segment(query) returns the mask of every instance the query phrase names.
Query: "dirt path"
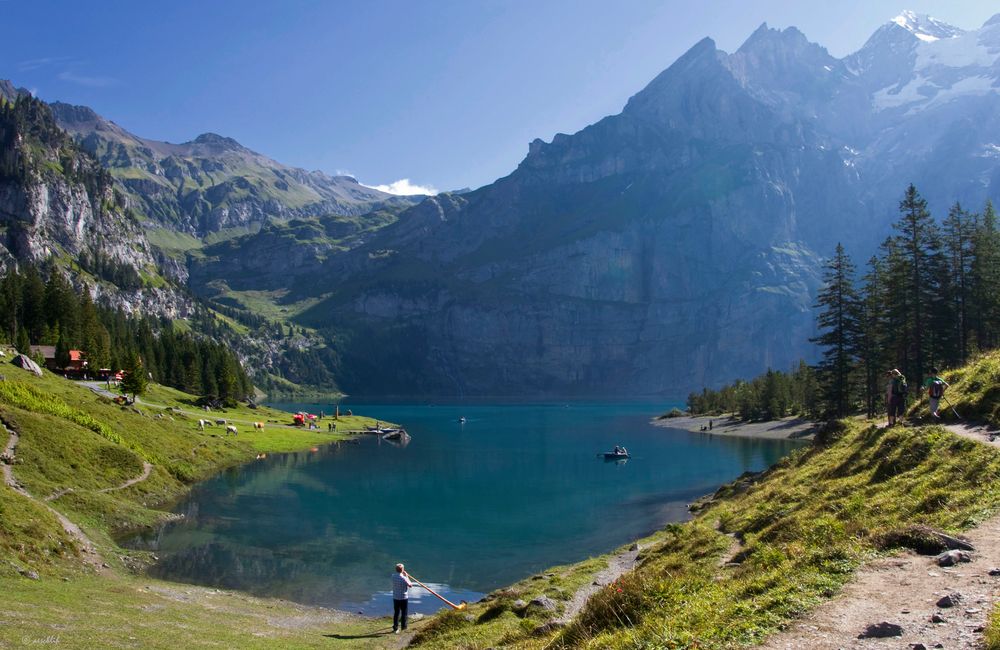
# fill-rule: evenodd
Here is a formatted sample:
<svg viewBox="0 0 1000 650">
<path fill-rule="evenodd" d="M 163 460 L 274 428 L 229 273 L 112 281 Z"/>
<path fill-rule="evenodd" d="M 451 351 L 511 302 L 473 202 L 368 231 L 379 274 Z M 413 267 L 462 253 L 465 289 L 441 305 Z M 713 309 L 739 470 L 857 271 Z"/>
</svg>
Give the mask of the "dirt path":
<svg viewBox="0 0 1000 650">
<path fill-rule="evenodd" d="M 947 568 L 939 567 L 933 558 L 912 553 L 876 561 L 859 570 L 854 579 L 836 598 L 821 605 L 788 629 L 775 635 L 760 647 L 766 650 L 868 648 L 910 648 L 922 643 L 925 648 L 980 648 L 982 630 L 993 604 L 1000 595 L 1000 575 L 991 575 L 1000 565 L 1000 514 L 964 534 L 976 548 L 971 554 L 972 561 Z M 967 424 L 943 425 L 951 432 L 987 445 L 1000 447 L 1000 437 L 984 426 Z M 869 624 L 892 623 L 902 627 L 902 636 L 862 639 L 857 638 Z M 961 597 L 954 607 L 938 607 L 937 603 L 944 596 L 958 593 Z M 941 622 L 932 622 L 934 615 Z"/>
<path fill-rule="evenodd" d="M 981 443 L 996 447 L 1000 447 L 1000 431 L 985 425 L 977 424 L 959 423 L 961 424 L 949 424 L 943 425 L 946 429 L 960 436 L 968 438 Z"/>
<path fill-rule="evenodd" d="M 16 458 L 16 448 L 19 441 L 19 435 L 15 430 L 7 428 L 5 424 L 0 421 L 0 433 L 7 433 L 9 437 L 3 453 L 9 462 L 0 463 L 3 470 L 4 483 L 11 489 L 45 507 L 56 517 L 67 534 L 73 538 L 81 548 L 83 562 L 95 568 L 100 574 L 105 571 L 106 567 L 102 557 L 98 552 L 94 544 L 79 527 L 62 514 L 50 506 L 46 502 L 31 495 L 15 478 L 13 472 L 13 465 Z"/>
<path fill-rule="evenodd" d="M 101 493 L 121 490 L 146 480 L 150 475 L 153 468 L 153 465 L 143 460 L 143 473 L 138 477 L 129 480 L 117 486 L 102 489 L 97 491 Z"/>
<path fill-rule="evenodd" d="M 840 595 L 818 607 L 805 618 L 793 624 L 789 629 L 770 638 L 761 648 L 768 650 L 863 648 L 910 648 L 916 643 L 932 649 L 937 644 L 947 649 L 980 647 L 980 634 L 995 599 L 1000 593 L 1000 576 L 991 576 L 989 571 L 1000 566 L 1000 515 L 968 532 L 967 536 L 975 547 L 971 562 L 948 568 L 939 567 L 932 557 L 909 554 L 877 561 L 862 569 Z M 891 622 L 902 627 L 903 635 L 882 639 L 857 639 L 858 635 L 871 623 Z M 959 602 L 949 609 L 935 605 L 944 596 L 957 593 L 961 595 Z M 933 623 L 931 617 L 938 614 L 943 622 Z"/>
<path fill-rule="evenodd" d="M 637 545 L 633 545 L 632 549 L 625 551 L 614 556 L 609 560 L 607 568 L 596 574 L 591 582 L 577 590 L 567 605 L 561 617 L 556 619 L 556 623 L 567 625 L 576 617 L 591 596 L 603 588 L 612 583 L 625 573 L 633 569 L 640 549 Z"/>
</svg>

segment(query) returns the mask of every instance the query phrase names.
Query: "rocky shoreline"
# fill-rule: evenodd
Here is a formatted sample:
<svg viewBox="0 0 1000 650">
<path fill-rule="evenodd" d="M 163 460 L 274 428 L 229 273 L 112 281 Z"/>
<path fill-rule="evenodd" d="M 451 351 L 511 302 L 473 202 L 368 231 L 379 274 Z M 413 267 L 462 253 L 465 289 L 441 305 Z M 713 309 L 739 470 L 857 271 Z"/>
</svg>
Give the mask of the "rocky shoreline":
<svg viewBox="0 0 1000 650">
<path fill-rule="evenodd" d="M 656 426 L 712 435 L 731 437 L 764 439 L 771 440 L 811 440 L 819 427 L 817 423 L 800 418 L 786 418 L 764 422 L 747 422 L 739 420 L 730 414 L 718 416 L 687 416 L 664 418 L 653 418 L 652 423 Z"/>
</svg>

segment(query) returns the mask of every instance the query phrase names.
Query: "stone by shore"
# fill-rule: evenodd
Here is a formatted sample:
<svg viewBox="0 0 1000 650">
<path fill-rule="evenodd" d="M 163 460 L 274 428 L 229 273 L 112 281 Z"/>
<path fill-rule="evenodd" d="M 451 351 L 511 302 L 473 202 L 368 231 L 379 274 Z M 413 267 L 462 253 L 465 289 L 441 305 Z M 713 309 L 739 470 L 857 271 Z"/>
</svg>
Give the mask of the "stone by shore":
<svg viewBox="0 0 1000 650">
<path fill-rule="evenodd" d="M 818 428 L 815 422 L 799 418 L 786 418 L 765 422 L 743 422 L 730 415 L 720 416 L 686 416 L 653 420 L 654 425 L 666 428 L 681 429 L 692 432 L 731 437 L 752 438 L 775 440 L 779 439 L 808 440 L 812 438 Z M 711 421 L 712 426 L 711 430 L 707 429 Z"/>
</svg>

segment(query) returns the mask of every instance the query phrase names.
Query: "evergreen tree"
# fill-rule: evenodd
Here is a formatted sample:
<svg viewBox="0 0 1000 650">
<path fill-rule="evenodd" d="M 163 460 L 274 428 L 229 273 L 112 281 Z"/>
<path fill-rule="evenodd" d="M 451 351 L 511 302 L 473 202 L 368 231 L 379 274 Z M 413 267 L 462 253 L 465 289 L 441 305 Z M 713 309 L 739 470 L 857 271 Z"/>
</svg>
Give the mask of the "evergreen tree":
<svg viewBox="0 0 1000 650">
<path fill-rule="evenodd" d="M 977 226 L 975 217 L 966 211 L 956 202 L 950 210 L 948 216 L 943 223 L 944 247 L 948 257 L 949 275 L 951 287 L 951 299 L 947 309 L 954 314 L 954 334 L 957 339 L 958 364 L 965 364 L 969 354 L 970 316 L 970 306 L 972 295 L 973 262 L 975 258 L 974 242 Z"/>
<path fill-rule="evenodd" d="M 904 315 L 909 335 L 905 343 L 907 350 L 904 374 L 915 379 L 916 383 L 922 382 L 925 369 L 930 366 L 933 338 L 929 331 L 932 310 L 939 293 L 939 279 L 941 262 L 938 230 L 927 208 L 927 203 L 911 183 L 899 205 L 901 217 L 892 227 L 898 232 L 893 239 L 897 248 L 899 269 L 904 275 L 903 288 L 906 297 Z"/>
<path fill-rule="evenodd" d="M 1000 341 L 1000 272 L 1000 233 L 997 229 L 997 218 L 992 203 L 988 202 L 978 223 L 972 243 L 973 254 L 972 269 L 972 292 L 971 326 L 975 339 L 975 347 L 982 350 L 995 348 Z"/>
<path fill-rule="evenodd" d="M 132 351 L 127 355 L 123 370 L 124 372 L 121 387 L 123 394 L 131 393 L 134 401 L 138 395 L 142 394 L 146 391 L 148 384 L 148 378 L 146 369 L 143 366 L 142 360 L 136 352 Z"/>
<path fill-rule="evenodd" d="M 21 353 L 28 356 L 31 356 L 31 349 L 29 337 L 27 330 L 22 327 L 17 330 L 16 348 Z"/>
<path fill-rule="evenodd" d="M 859 299 L 854 288 L 854 266 L 842 245 L 838 243 L 834 256 L 827 264 L 824 275 L 824 285 L 818 296 L 816 306 L 820 311 L 817 317 L 817 325 L 822 332 L 818 337 L 811 339 L 823 348 L 823 358 L 819 365 L 825 415 L 842 418 L 851 411 L 851 377 L 859 341 L 859 325 L 858 321 Z"/>
<path fill-rule="evenodd" d="M 58 339 L 55 349 L 55 362 L 57 367 L 61 370 L 69 366 L 71 361 L 70 348 L 69 344 L 65 335 L 61 334 Z"/>
<path fill-rule="evenodd" d="M 5 339 L 16 345 L 20 351 L 21 338 L 18 331 L 21 318 L 21 304 L 22 296 L 20 284 L 20 278 L 16 271 L 10 270 L 0 282 L 0 327 L 3 331 Z"/>
<path fill-rule="evenodd" d="M 45 287 L 44 299 L 46 322 L 48 326 L 48 335 L 44 337 L 47 344 L 56 344 L 60 335 L 64 335 L 70 342 L 78 340 L 78 327 L 79 303 L 73 289 L 60 269 L 52 269 Z"/>
<path fill-rule="evenodd" d="M 874 255 L 868 262 L 868 273 L 864 276 L 859 305 L 859 335 L 857 353 L 863 378 L 862 400 L 865 406 L 868 417 L 874 417 L 880 408 L 882 400 L 881 377 L 889 362 L 886 358 L 886 316 L 883 306 L 885 299 L 885 290 L 883 276 L 883 263 Z"/>
<path fill-rule="evenodd" d="M 45 297 L 45 284 L 34 266 L 28 265 L 24 272 L 21 289 L 23 312 L 22 319 L 23 325 L 28 331 L 29 337 L 35 341 L 42 342 L 46 335 L 47 323 Z"/>
</svg>

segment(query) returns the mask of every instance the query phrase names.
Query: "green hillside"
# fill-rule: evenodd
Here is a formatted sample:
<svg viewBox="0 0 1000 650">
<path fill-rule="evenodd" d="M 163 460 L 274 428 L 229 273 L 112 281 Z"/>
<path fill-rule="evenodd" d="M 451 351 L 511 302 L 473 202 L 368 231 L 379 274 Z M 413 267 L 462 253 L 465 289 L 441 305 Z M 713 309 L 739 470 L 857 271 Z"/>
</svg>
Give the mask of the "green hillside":
<svg viewBox="0 0 1000 650">
<path fill-rule="evenodd" d="M 639 542 L 638 566 L 592 596 L 568 625 L 554 625 L 580 587 L 589 585 L 615 554 L 545 571 L 491 594 L 464 612 L 447 611 L 416 624 L 411 646 L 433 648 L 603 648 L 670 647 L 728 648 L 751 646 L 835 594 L 865 562 L 909 547 L 927 552 L 942 548 L 926 527 L 954 534 L 974 526 L 1000 510 L 1000 452 L 936 426 L 879 428 L 875 422 L 855 419 L 828 425 L 812 446 L 800 450 L 759 476 L 745 476 L 698 503 L 693 521 L 670 525 Z M 82 386 L 47 374 L 41 380 L 10 366 L 0 384 L 0 420 L 21 437 L 12 471 L 31 499 L 8 487 L 0 488 L 0 590 L 7 595 L 0 644 L 56 635 L 73 647 L 179 646 L 392 647 L 398 639 L 384 635 L 385 620 L 356 618 L 327 610 L 149 579 L 141 571 L 152 559 L 147 553 L 122 550 L 112 541 L 115 533 L 161 522 L 170 515 L 159 506 L 179 496 L 196 480 L 262 451 L 290 450 L 334 439 L 331 434 L 277 427 L 288 415 L 266 409 L 236 408 L 223 414 L 241 428 L 237 438 L 199 431 L 189 395 L 156 386 L 135 409 L 117 405 Z M 997 352 L 949 374 L 951 401 L 960 409 L 992 418 L 1000 356 Z M 48 506 L 81 525 L 100 558 L 84 552 L 81 540 L 65 532 Z M 153 463 L 149 478 L 125 489 L 112 489 L 141 473 L 144 463 Z M 265 432 L 251 433 L 246 422 L 267 420 Z M 552 609 L 529 604 L 541 595 L 549 599 Z M 359 426 L 367 421 L 357 417 L 346 425 Z"/>
</svg>

